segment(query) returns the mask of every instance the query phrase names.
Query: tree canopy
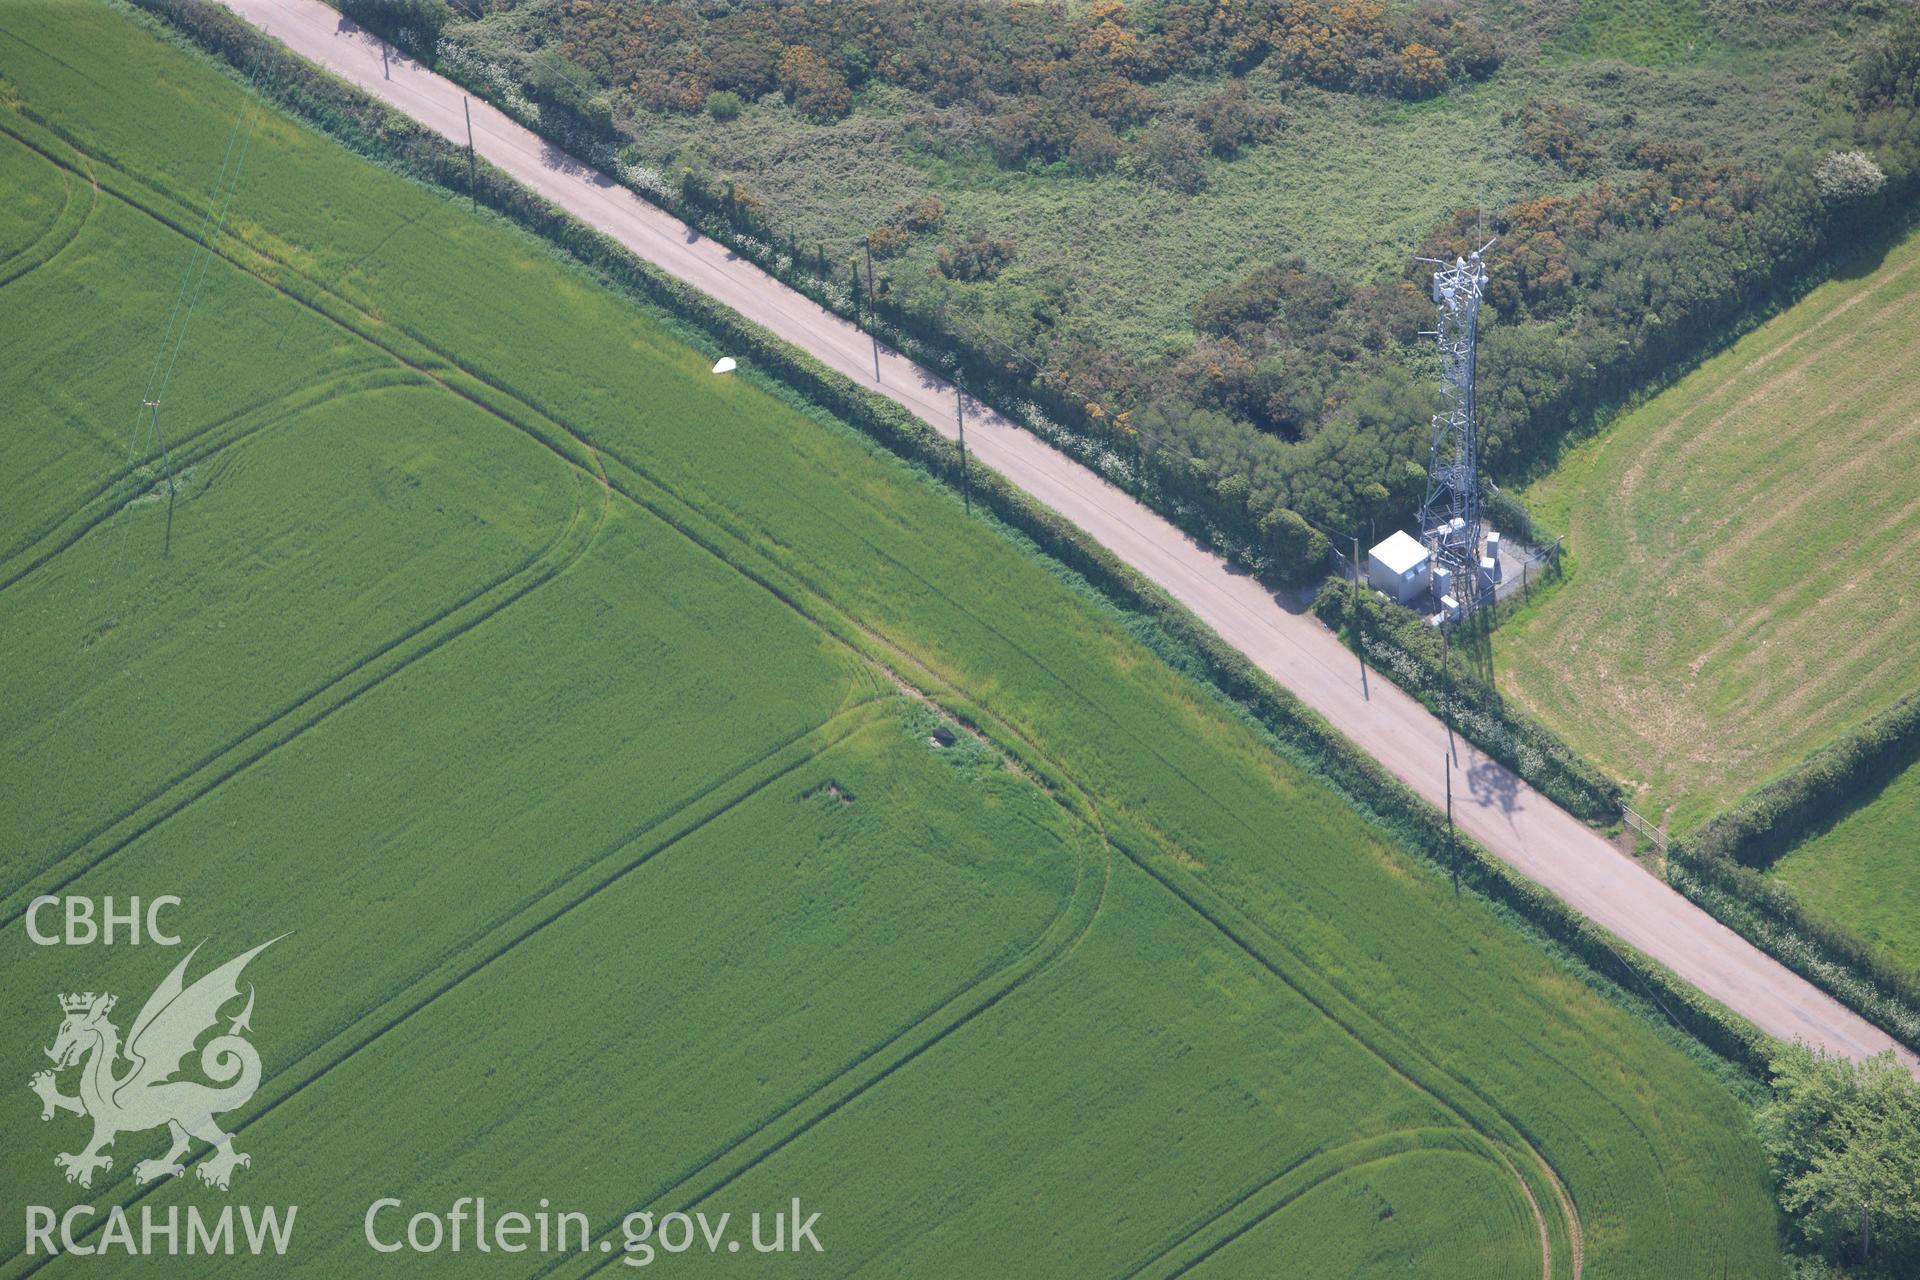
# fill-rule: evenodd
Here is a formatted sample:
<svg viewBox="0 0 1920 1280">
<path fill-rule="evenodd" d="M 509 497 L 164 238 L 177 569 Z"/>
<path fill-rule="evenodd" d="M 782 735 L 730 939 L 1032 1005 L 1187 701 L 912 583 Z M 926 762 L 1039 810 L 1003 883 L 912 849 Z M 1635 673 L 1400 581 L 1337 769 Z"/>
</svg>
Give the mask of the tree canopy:
<svg viewBox="0 0 1920 1280">
<path fill-rule="evenodd" d="M 1782 1204 L 1806 1241 L 1834 1261 L 1869 1268 L 1862 1274 L 1911 1275 L 1920 1264 L 1920 1083 L 1887 1052 L 1863 1062 L 1814 1051 L 1799 1043 L 1784 1047 L 1772 1062 L 1774 1098 L 1759 1114 L 1759 1132 L 1773 1165 Z"/>
</svg>

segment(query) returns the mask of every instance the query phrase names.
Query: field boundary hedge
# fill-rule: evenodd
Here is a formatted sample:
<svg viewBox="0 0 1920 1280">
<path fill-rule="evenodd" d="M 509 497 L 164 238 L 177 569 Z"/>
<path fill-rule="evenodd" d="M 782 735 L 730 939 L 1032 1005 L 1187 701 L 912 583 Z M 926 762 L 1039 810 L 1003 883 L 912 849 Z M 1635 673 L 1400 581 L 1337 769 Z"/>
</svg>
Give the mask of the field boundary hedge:
<svg viewBox="0 0 1920 1280">
<path fill-rule="evenodd" d="M 1644 993 L 1678 1029 L 1755 1078 L 1764 1078 L 1773 1041 L 1745 1019 L 1700 993 L 1662 965 L 1614 938 L 1468 839 L 1451 839 L 1443 816 L 1168 596 L 1060 516 L 990 469 L 970 469 L 973 498 L 1000 521 L 1089 584 L 1115 607 L 1146 619 L 1194 657 L 1207 684 L 1260 725 L 1421 860 L 1444 871 L 1572 956 L 1591 975 L 1631 998 Z M 483 161 L 470 192 L 466 151 L 282 47 L 212 0 L 127 0 L 158 16 L 200 47 L 244 73 L 266 71 L 257 81 L 278 104 L 360 153 L 412 177 L 475 199 L 569 254 L 605 282 L 657 304 L 915 466 L 957 487 L 961 461 L 957 446 L 898 405 L 864 388 L 594 231 Z"/>
<path fill-rule="evenodd" d="M 1863 793 L 1877 792 L 1920 758 L 1920 693 L 1909 694 L 1872 716 L 1854 732 L 1812 753 L 1792 771 L 1751 791 L 1731 807 L 1709 820 L 1687 840 L 1691 852 L 1700 858 L 1729 860 L 1754 869 L 1765 869 L 1802 842 L 1829 829 L 1859 803 Z"/>
<path fill-rule="evenodd" d="M 1513 596 L 1490 611 L 1481 611 L 1455 629 L 1464 642 L 1444 650 L 1439 631 L 1414 611 L 1390 601 L 1368 587 L 1355 588 L 1337 577 L 1322 587 L 1313 604 L 1314 613 L 1360 655 L 1468 739 L 1560 806 L 1589 823 L 1603 826 L 1620 820 L 1624 798 L 1621 786 L 1537 721 L 1512 708 L 1472 669 L 1470 644 L 1483 644 L 1498 615 L 1519 607 L 1525 602 Z"/>
<path fill-rule="evenodd" d="M 1920 693 L 1913 693 L 1882 710 L 1849 735 L 1815 752 L 1789 773 L 1755 789 L 1669 849 L 1669 880 L 1712 913 L 1909 1046 L 1920 1045 L 1920 978 L 1891 962 L 1842 925 L 1807 911 L 1788 887 L 1761 873 L 1794 847 L 1826 830 L 1920 759 Z"/>
</svg>

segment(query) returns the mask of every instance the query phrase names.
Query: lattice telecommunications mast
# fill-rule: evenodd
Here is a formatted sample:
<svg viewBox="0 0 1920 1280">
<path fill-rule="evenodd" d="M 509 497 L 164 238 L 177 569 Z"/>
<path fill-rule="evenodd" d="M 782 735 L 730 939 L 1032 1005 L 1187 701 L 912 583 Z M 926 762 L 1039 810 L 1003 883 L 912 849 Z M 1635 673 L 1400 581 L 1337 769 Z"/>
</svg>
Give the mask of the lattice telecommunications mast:
<svg viewBox="0 0 1920 1280">
<path fill-rule="evenodd" d="M 1438 329 L 1422 336 L 1434 336 L 1441 359 L 1444 407 L 1433 419 L 1427 491 L 1419 516 L 1420 538 L 1429 551 L 1433 568 L 1447 570 L 1451 594 L 1460 602 L 1463 612 L 1472 610 L 1481 592 L 1481 563 L 1484 522 L 1478 464 L 1474 384 L 1477 317 L 1487 276 L 1481 256 L 1494 241 L 1490 240 L 1465 258 L 1456 257 L 1451 263 L 1438 259 L 1418 258 L 1437 267 L 1432 276 L 1432 296 L 1438 312 Z"/>
</svg>

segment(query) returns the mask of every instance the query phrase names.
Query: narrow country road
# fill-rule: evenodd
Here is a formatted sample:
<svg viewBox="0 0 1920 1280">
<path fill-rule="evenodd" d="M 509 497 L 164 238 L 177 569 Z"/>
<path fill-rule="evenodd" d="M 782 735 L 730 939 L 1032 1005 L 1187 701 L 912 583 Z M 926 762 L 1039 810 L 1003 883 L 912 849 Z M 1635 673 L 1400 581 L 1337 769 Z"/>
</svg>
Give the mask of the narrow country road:
<svg viewBox="0 0 1920 1280">
<path fill-rule="evenodd" d="M 1164 589 L 1428 801 L 1444 804 L 1449 736 L 1443 723 L 1383 677 L 1364 675 L 1355 656 L 1314 618 L 1284 609 L 1271 594 L 1126 494 L 1000 416 L 983 409 L 969 413 L 969 446 L 978 459 L 1069 519 Z M 1720 924 L 1504 768 L 1461 741 L 1453 782 L 1456 818 L 1467 833 L 1515 869 L 1771 1034 L 1862 1057 L 1893 1045 L 1891 1038 Z M 912 361 L 875 345 L 868 336 L 475 98 L 470 101 L 475 148 L 482 157 L 665 271 L 691 284 L 842 373 L 888 396 L 949 436 L 955 435 L 953 387 Z M 237 14 L 304 56 L 464 146 L 463 89 L 397 53 L 317 0 L 224 0 Z M 1920 1058 L 1895 1045 L 1907 1066 L 1920 1074 Z"/>
</svg>

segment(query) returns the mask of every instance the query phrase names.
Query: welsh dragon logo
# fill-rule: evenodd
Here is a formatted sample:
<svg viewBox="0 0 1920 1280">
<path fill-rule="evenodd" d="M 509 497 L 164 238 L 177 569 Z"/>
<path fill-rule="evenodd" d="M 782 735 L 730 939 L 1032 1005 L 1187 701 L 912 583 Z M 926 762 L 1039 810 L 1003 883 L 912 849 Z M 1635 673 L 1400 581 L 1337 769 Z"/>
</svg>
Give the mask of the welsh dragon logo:
<svg viewBox="0 0 1920 1280">
<path fill-rule="evenodd" d="M 64 1110 L 94 1120 L 93 1138 L 80 1153 L 61 1153 L 53 1159 L 69 1181 L 88 1188 L 97 1169 L 111 1170 L 112 1160 L 101 1152 L 120 1134 L 167 1126 L 173 1144 L 159 1160 L 142 1159 L 132 1169 L 140 1184 L 186 1172 L 182 1160 L 195 1138 L 214 1149 L 196 1171 L 203 1183 L 227 1190 L 236 1167 L 250 1165 L 251 1156 L 233 1150 L 231 1137 L 214 1122 L 214 1115 L 243 1106 L 255 1093 L 261 1078 L 261 1058 L 242 1033 L 249 1031 L 255 993 L 249 984 L 245 1008 L 200 1050 L 200 1070 L 214 1085 L 174 1078 L 202 1035 L 220 1022 L 220 1009 L 240 995 L 238 980 L 245 966 L 276 939 L 248 951 L 186 986 L 183 978 L 199 946 L 194 947 L 145 1002 L 122 1045 L 118 1028 L 109 1019 L 117 998 L 107 992 L 61 995 L 64 1018 L 52 1047 L 44 1050 L 55 1066 L 34 1075 L 29 1086 L 43 1100 L 42 1121 Z M 56 1073 L 80 1065 L 77 1097 L 59 1093 Z M 123 1057 L 128 1065 L 123 1072 L 115 1071 Z"/>
</svg>

